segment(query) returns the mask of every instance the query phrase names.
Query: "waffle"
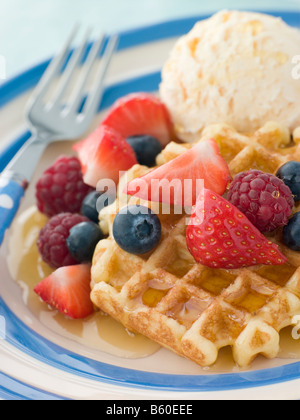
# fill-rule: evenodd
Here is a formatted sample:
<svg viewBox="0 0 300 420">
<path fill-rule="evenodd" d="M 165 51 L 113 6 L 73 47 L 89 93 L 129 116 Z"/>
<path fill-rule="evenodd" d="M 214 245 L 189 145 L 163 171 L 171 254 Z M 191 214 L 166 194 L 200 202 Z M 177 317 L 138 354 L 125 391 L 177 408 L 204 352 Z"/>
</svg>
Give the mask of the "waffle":
<svg viewBox="0 0 300 420">
<path fill-rule="evenodd" d="M 268 358 L 276 358 L 280 349 L 280 330 L 293 324 L 293 317 L 300 314 L 300 254 L 290 250 L 282 244 L 280 231 L 269 239 L 278 244 L 289 261 L 283 266 L 259 266 L 234 270 L 211 269 L 196 263 L 186 247 L 186 216 L 176 214 L 175 208 L 171 209 L 171 215 L 164 215 L 163 206 L 151 203 L 152 209 L 159 215 L 162 225 L 162 238 L 158 247 L 151 253 L 142 257 L 131 255 L 121 250 L 113 239 L 112 226 L 115 215 L 122 206 L 130 204 L 150 205 L 142 200 L 122 194 L 125 182 L 144 174 L 150 169 L 137 165 L 128 172 L 127 178 L 120 181 L 118 198 L 113 208 L 105 208 L 100 215 L 101 228 L 110 236 L 98 244 L 94 256 L 92 270 L 92 300 L 96 306 L 119 321 L 130 330 L 141 333 L 181 356 L 185 357 L 204 367 L 215 364 L 220 348 L 231 346 L 234 360 L 241 367 L 246 367 L 260 354 Z M 300 129 L 296 130 L 292 138 L 288 130 L 278 124 L 270 122 L 253 134 L 241 134 L 228 125 L 214 125 L 206 128 L 200 141 L 212 137 L 216 140 L 233 176 L 242 171 L 253 168 L 273 173 L 288 160 L 300 160 Z M 170 143 L 157 159 L 157 164 L 161 165 L 180 155 L 193 145 Z"/>
</svg>

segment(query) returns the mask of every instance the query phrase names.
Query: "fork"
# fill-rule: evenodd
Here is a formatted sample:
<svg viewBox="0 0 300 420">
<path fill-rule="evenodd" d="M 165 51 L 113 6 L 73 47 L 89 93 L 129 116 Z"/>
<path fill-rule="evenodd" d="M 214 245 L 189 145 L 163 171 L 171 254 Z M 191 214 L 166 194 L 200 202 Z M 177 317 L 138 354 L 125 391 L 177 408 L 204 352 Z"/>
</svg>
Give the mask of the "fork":
<svg viewBox="0 0 300 420">
<path fill-rule="evenodd" d="M 117 35 L 111 36 L 105 48 L 100 68 L 97 74 L 95 84 L 83 103 L 84 89 L 94 65 L 97 61 L 105 43 L 105 36 L 103 35 L 93 43 L 79 76 L 79 81 L 68 104 L 64 103 L 63 99 L 72 78 L 80 66 L 87 50 L 90 31 L 88 31 L 79 47 L 73 51 L 69 57 L 72 42 L 79 29 L 77 25 L 67 40 L 60 53 L 52 60 L 40 81 L 29 102 L 26 116 L 32 136 L 18 152 L 0 175 L 0 246 L 3 241 L 5 233 L 10 226 L 19 208 L 21 200 L 33 176 L 37 163 L 48 145 L 55 141 L 76 139 L 82 136 L 88 129 L 98 110 L 104 88 L 104 80 L 113 54 L 116 49 L 118 41 Z M 58 87 L 53 100 L 44 104 L 45 96 L 56 77 L 59 79 Z M 62 72 L 62 67 L 67 61 L 67 65 Z"/>
</svg>

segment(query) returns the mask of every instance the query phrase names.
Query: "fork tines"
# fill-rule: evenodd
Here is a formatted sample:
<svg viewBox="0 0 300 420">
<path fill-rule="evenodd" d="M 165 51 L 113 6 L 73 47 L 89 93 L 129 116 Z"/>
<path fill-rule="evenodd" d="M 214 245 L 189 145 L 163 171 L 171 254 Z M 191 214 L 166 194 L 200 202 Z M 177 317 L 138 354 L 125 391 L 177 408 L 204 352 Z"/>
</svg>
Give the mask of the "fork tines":
<svg viewBox="0 0 300 420">
<path fill-rule="evenodd" d="M 61 51 L 50 63 L 39 84 L 33 96 L 35 104 L 45 96 L 55 79 L 60 78 L 57 89 L 51 102 L 48 106 L 49 108 L 64 107 L 68 114 L 78 113 L 79 108 L 81 113 L 88 114 L 96 114 L 103 90 L 104 79 L 110 62 L 118 43 L 118 36 L 114 35 L 108 38 L 103 34 L 91 45 L 89 40 L 91 33 L 90 29 L 87 30 L 80 45 L 76 49 L 72 49 L 72 44 L 79 30 L 79 25 L 76 25 L 72 31 Z M 92 70 L 99 60 L 102 56 L 101 65 L 96 75 L 94 84 L 85 101 L 82 107 L 82 103 L 85 92 L 84 90 L 91 75 Z M 84 65 L 68 104 L 62 102 L 65 94 L 75 73 L 83 63 Z"/>
</svg>

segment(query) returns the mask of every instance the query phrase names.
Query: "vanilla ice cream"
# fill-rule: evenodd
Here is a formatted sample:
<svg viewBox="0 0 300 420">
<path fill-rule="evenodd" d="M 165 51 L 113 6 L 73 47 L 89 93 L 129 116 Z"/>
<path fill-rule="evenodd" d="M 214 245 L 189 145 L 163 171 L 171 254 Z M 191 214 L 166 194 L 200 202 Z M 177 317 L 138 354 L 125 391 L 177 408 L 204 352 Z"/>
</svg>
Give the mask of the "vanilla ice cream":
<svg viewBox="0 0 300 420">
<path fill-rule="evenodd" d="M 226 123 L 234 126 L 238 131 L 249 132 L 259 128 L 269 121 L 275 121 L 285 124 L 291 131 L 300 125 L 300 80 L 294 77 L 295 57 L 300 55 L 300 31 L 289 26 L 280 19 L 263 14 L 233 11 L 221 11 L 209 19 L 197 23 L 191 32 L 179 39 L 163 69 L 160 93 L 162 99 L 170 111 L 178 137 L 185 141 L 195 141 L 206 125 L 217 123 Z"/>
</svg>

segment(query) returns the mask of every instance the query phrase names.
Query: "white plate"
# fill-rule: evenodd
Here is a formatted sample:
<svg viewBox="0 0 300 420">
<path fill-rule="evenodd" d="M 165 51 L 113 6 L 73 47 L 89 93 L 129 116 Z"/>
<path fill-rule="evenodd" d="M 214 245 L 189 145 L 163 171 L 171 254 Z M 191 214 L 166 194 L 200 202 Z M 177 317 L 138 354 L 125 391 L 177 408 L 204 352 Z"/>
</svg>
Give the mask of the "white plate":
<svg viewBox="0 0 300 420">
<path fill-rule="evenodd" d="M 7 268 L 6 260 L 7 240 L 0 252 L 1 287 L 0 292 L 0 397 L 7 399 L 125 399 L 134 400 L 149 399 L 153 400 L 232 399 L 300 399 L 300 361 L 283 360 L 277 359 L 271 362 L 260 357 L 248 370 L 242 371 L 235 370 L 230 373 L 219 372 L 214 369 L 204 370 L 187 360 L 183 359 L 164 349 L 144 359 L 127 359 L 78 343 L 46 326 L 29 309 L 24 303 L 21 288 L 12 279 Z M 121 38 L 120 46 L 112 64 L 107 87 L 101 106 L 102 111 L 111 105 L 117 98 L 134 91 L 157 91 L 160 78 L 160 69 L 177 37 L 187 32 L 201 16 L 177 21 L 168 22 L 120 34 Z M 47 63 L 41 63 L 0 87 L 0 130 L 1 134 L 0 153 L 0 171 L 29 136 L 24 118 L 24 107 L 27 100 L 46 67 Z M 299 26 L 299 12 L 279 14 L 291 25 Z M 44 159 L 53 162 L 53 146 Z M 28 191 L 26 202 L 33 200 L 32 191 Z M 94 122 L 94 127 L 101 118 L 101 112 Z M 36 173 L 37 178 L 42 170 L 41 164 Z"/>
</svg>

